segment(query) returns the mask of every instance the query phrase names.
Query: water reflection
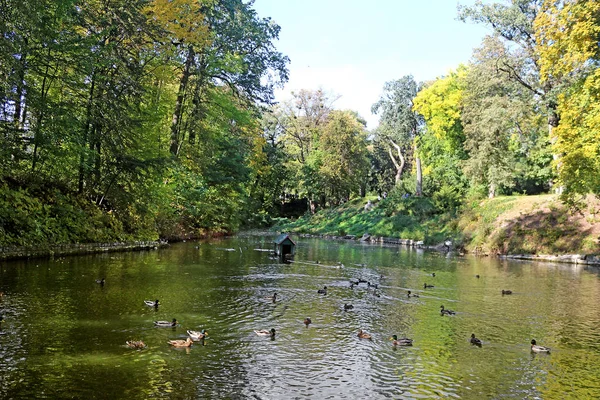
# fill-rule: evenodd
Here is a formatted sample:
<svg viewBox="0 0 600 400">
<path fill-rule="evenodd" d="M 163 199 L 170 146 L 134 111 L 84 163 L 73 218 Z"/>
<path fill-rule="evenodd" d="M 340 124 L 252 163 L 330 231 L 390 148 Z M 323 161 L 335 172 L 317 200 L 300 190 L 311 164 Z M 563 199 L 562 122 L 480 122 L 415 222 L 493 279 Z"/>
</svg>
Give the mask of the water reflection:
<svg viewBox="0 0 600 400">
<path fill-rule="evenodd" d="M 470 258 L 448 258 L 438 254 L 425 254 L 393 247 L 299 239 L 295 263 L 279 264 L 259 249 L 271 248 L 270 238 L 249 236 L 215 242 L 178 244 L 156 252 L 103 255 L 7 263 L 0 265 L 0 311 L 6 321 L 0 325 L 0 398 L 257 398 L 347 398 L 353 396 L 380 398 L 600 398 L 600 345 L 599 278 L 597 270 L 567 266 Z M 209 330 L 210 335 L 188 348 L 171 348 L 167 341 L 186 339 L 186 330 Z M 393 334 L 414 339 L 413 347 L 394 347 L 389 338 Z M 529 353 L 529 340 L 552 348 L 551 355 Z M 179 321 L 175 328 L 155 328 L 153 320 Z M 147 346 L 140 350 L 126 347 L 128 340 L 142 340 Z M 256 336 L 254 330 L 277 330 L 275 338 Z M 357 338 L 358 328 L 373 334 L 372 341 Z M 469 344 L 472 332 L 483 342 L 481 348 Z M 160 308 L 148 307 L 143 301 L 160 298 Z M 455 311 L 457 315 L 440 315 L 441 304 Z M 408 289 L 420 297 L 407 297 Z M 511 290 L 513 294 L 502 296 L 502 290 Z M 104 286 L 94 282 L 104 276 Z M 327 294 L 317 293 L 327 285 Z M 424 290 L 424 282 L 435 286 Z"/>
</svg>

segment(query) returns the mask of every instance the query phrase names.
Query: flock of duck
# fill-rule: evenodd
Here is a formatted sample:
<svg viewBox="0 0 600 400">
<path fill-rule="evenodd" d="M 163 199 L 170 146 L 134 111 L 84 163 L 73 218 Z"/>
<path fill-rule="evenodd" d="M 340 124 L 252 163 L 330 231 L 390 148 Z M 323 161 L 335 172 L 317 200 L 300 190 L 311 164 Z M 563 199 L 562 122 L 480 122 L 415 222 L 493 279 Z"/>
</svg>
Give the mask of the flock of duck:
<svg viewBox="0 0 600 400">
<path fill-rule="evenodd" d="M 167 343 L 174 347 L 189 347 L 196 342 L 201 342 L 203 345 L 205 337 L 208 336 L 208 332 L 204 329 L 200 331 L 187 330 L 188 337 L 184 340 L 180 339 L 169 340 Z M 178 323 L 177 319 L 173 318 L 172 321 L 158 320 L 154 322 L 154 326 L 164 328 L 176 327 Z M 131 340 L 126 342 L 126 346 L 133 349 L 143 349 L 148 346 L 141 340 Z M 161 302 L 157 299 L 153 300 L 145 300 L 143 301 L 146 306 L 155 308 L 157 311 Z M 95 280 L 95 282 L 103 287 L 106 282 L 105 278 Z M 1 315 L 0 320 L 1 322 Z"/>
<path fill-rule="evenodd" d="M 350 280 L 350 289 L 353 289 L 363 283 L 369 288 L 373 288 L 373 295 L 380 297 L 376 290 L 380 287 L 377 283 L 373 283 L 361 278 L 354 278 Z M 406 337 L 400 338 L 394 334 L 390 339 L 392 342 L 393 346 L 412 346 L 414 340 Z M 550 353 L 550 348 L 538 345 L 535 339 L 531 339 L 531 351 L 535 353 Z M 262 336 L 269 336 L 274 340 L 276 332 L 274 328 L 270 330 L 265 330 L 255 331 L 256 334 Z M 455 311 L 448 309 L 442 304 L 440 307 L 440 314 L 443 316 L 452 316 L 457 315 Z M 472 333 L 469 340 L 470 344 L 482 348 L 483 342 Z M 358 338 L 372 340 L 372 335 L 360 329 L 357 334 Z M 275 293 L 264 298 L 276 303 L 278 294 Z M 407 298 L 419 298 L 420 296 L 407 289 Z M 318 294 L 327 295 L 327 285 L 322 288 L 317 290 Z M 423 290 L 435 288 L 433 284 L 423 283 Z M 501 295 L 510 295 L 514 292 L 510 290 L 501 289 Z M 355 307 L 351 304 L 344 304 L 343 309 L 347 311 L 351 310 Z M 311 318 L 308 317 L 303 321 L 307 328 L 312 323 Z M 430 275 L 435 278 L 435 272 Z M 481 275 L 474 275 L 479 279 Z"/>
<path fill-rule="evenodd" d="M 170 340 L 166 343 L 174 347 L 190 347 L 196 342 L 200 342 L 203 344 L 208 332 L 204 329 L 200 331 L 187 330 L 188 337 L 185 340 L 181 339 Z M 366 284 L 368 288 L 374 288 L 373 293 L 376 297 L 380 297 L 377 291 L 378 285 L 361 278 L 350 280 L 350 290 L 362 283 Z M 394 334 L 391 338 L 393 346 L 413 346 L 413 339 L 404 337 L 400 338 Z M 167 328 L 175 327 L 179 324 L 175 318 L 170 321 L 159 320 L 154 321 L 154 326 L 158 327 Z M 550 353 L 550 348 L 538 345 L 535 339 L 531 339 L 531 351 L 537 353 Z M 133 349 L 143 349 L 147 345 L 141 340 L 131 340 L 126 342 L 126 346 Z M 274 340 L 277 331 L 273 328 L 269 330 L 255 330 L 254 333 L 259 336 L 267 336 Z M 153 300 L 144 300 L 144 305 L 157 309 L 160 305 L 160 301 L 157 299 Z M 470 338 L 470 344 L 482 348 L 482 341 L 473 333 Z M 452 316 L 457 313 L 440 305 L 440 312 L 442 316 Z M 372 340 L 372 335 L 360 329 L 357 334 L 358 338 Z M 275 293 L 264 298 L 275 303 L 279 294 Z M 408 289 L 407 294 L 407 298 L 417 298 L 420 296 Z M 327 295 L 327 285 L 321 289 L 317 289 L 317 293 L 323 295 Z M 307 328 L 312 322 L 311 317 L 306 317 L 303 322 Z M 343 309 L 347 312 L 355 307 L 351 304 L 344 304 Z M 96 283 L 102 286 L 105 286 L 105 278 L 96 279 Z M 512 290 L 504 290 L 500 291 L 503 296 L 512 294 Z M 423 288 L 428 289 L 434 288 L 434 285 L 424 283 Z M 4 322 L 3 315 L 0 313 L 0 326 Z M 0 298 L 5 294 L 0 291 Z M 430 275 L 435 278 L 435 272 Z M 479 274 L 474 277 L 480 278 Z"/>
</svg>

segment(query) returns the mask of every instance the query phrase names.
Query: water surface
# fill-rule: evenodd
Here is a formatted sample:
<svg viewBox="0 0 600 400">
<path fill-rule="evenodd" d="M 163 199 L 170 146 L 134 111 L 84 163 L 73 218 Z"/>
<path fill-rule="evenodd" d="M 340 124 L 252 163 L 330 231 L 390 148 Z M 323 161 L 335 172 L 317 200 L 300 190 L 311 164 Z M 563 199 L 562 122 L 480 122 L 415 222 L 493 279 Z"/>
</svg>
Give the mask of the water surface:
<svg viewBox="0 0 600 400">
<path fill-rule="evenodd" d="M 227 398 L 282 399 L 309 398 L 326 399 L 362 398 L 563 399 L 600 398 L 600 283 L 598 270 L 568 265 L 451 257 L 401 248 L 299 238 L 295 263 L 281 264 L 259 249 L 271 249 L 271 236 L 242 236 L 218 241 L 181 243 L 154 252 L 126 253 L 0 263 L 0 308 L 5 320 L 0 329 L 0 398 L 24 399 L 39 398 L 103 398 L 152 399 Z M 185 339 L 187 329 L 209 331 L 208 339 L 187 349 L 173 349 L 166 342 L 171 339 Z M 393 347 L 389 337 L 394 334 L 414 338 L 414 347 Z M 552 349 L 551 355 L 530 353 L 529 342 L 533 338 Z M 148 346 L 143 350 L 131 350 L 124 345 L 127 340 L 143 340 Z M 178 319 L 176 328 L 155 328 L 152 321 Z M 254 335 L 254 329 L 277 329 L 276 339 Z M 348 280 L 360 278 L 379 286 L 378 290 L 363 283 L 351 290 Z M 481 348 L 469 345 L 471 332 L 484 342 Z M 456 316 L 440 316 L 441 304 L 457 312 Z M 357 338 L 358 328 L 373 334 L 372 341 Z M 161 300 L 158 310 L 145 306 L 143 300 Z M 420 298 L 406 298 L 407 289 L 419 294 Z M 275 303 L 265 298 L 276 292 L 279 296 Z M 501 296 L 502 288 L 514 291 L 511 296 Z M 94 282 L 100 277 L 107 278 L 104 287 Z M 313 320 L 308 329 L 302 322 L 307 316 Z M 353 303 L 355 309 L 344 311 L 344 303 Z M 327 285 L 327 296 L 316 292 Z M 436 287 L 424 290 L 425 282 Z"/>
</svg>

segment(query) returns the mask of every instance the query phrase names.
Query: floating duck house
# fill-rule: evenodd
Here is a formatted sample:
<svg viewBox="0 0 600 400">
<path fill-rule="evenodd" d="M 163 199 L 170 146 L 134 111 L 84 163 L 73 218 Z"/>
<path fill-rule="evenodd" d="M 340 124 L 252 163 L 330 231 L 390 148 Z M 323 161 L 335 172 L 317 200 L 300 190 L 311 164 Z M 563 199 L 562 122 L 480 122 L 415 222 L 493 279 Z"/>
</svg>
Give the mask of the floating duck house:
<svg viewBox="0 0 600 400">
<path fill-rule="evenodd" d="M 288 234 L 280 234 L 274 242 L 276 255 L 282 258 L 293 256 L 295 255 L 295 249 L 296 243 L 290 238 Z"/>
</svg>

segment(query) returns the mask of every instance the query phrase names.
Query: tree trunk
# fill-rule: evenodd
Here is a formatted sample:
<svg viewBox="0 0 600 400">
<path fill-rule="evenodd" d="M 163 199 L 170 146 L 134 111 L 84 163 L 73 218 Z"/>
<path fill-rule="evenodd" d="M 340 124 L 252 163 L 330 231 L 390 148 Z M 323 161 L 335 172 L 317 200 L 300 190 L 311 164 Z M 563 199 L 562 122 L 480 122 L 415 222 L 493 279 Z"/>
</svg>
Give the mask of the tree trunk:
<svg viewBox="0 0 600 400">
<path fill-rule="evenodd" d="M 16 86 L 15 101 L 15 105 L 13 118 L 13 122 L 17 130 L 21 129 L 22 125 L 20 120 L 24 120 L 24 116 L 22 116 L 22 107 L 24 91 L 25 80 L 26 64 L 27 52 L 26 48 L 22 51 L 19 68 L 17 75 L 18 81 Z M 25 44 L 24 47 L 28 46 L 27 45 L 27 40 L 25 37 L 24 42 Z"/>
<path fill-rule="evenodd" d="M 554 128 L 558 126 L 560 118 L 556 110 L 557 105 L 551 102 L 548 106 L 549 111 L 548 120 L 548 131 L 551 144 L 554 145 L 557 139 L 553 134 Z M 550 180 L 549 185 L 554 191 L 555 193 L 560 195 L 564 190 L 564 186 L 554 186 L 553 180 Z M 560 158 L 561 158 L 559 154 L 553 153 L 553 160 L 556 166 L 557 172 L 558 173 L 560 169 L 561 165 Z"/>
<path fill-rule="evenodd" d="M 191 73 L 191 68 L 195 54 L 191 44 L 188 48 L 188 52 L 184 66 L 184 69 L 180 81 L 175 108 L 173 115 L 171 129 L 171 137 L 170 152 L 173 156 L 177 156 L 179 152 L 181 143 L 180 132 L 181 122 L 183 110 L 183 105 L 186 91 Z"/>
<path fill-rule="evenodd" d="M 418 150 L 416 142 L 415 141 L 414 148 L 415 157 L 416 169 L 416 191 L 415 195 L 417 196 L 421 196 L 422 194 L 422 169 L 420 157 L 418 157 Z"/>
<path fill-rule="evenodd" d="M 495 197 L 496 187 L 497 186 L 493 183 L 490 183 L 489 185 L 488 196 L 490 199 Z"/>
<path fill-rule="evenodd" d="M 397 152 L 398 156 L 398 161 L 394 156 L 391 148 L 388 149 L 390 157 L 396 169 L 395 181 L 395 185 L 399 184 L 402 172 L 405 162 L 400 146 L 391 140 L 390 142 L 395 148 Z"/>
<path fill-rule="evenodd" d="M 95 73 L 92 73 L 92 77 L 89 95 L 87 105 L 86 120 L 84 128 L 83 135 L 81 142 L 81 151 L 79 163 L 78 191 L 79 194 L 83 193 L 84 188 L 85 176 L 86 152 L 85 148 L 87 144 L 88 140 L 90 127 L 92 122 L 92 111 L 94 94 L 95 86 Z"/>
</svg>

